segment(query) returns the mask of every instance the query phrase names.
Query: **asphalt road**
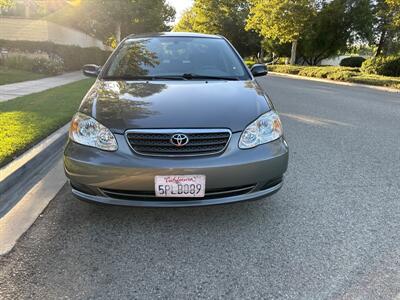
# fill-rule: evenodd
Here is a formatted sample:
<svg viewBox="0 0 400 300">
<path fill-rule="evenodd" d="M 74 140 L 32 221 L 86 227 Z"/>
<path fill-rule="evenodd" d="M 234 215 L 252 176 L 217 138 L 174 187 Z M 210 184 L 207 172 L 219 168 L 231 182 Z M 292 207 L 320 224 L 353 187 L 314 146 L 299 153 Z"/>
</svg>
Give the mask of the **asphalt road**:
<svg viewBox="0 0 400 300">
<path fill-rule="evenodd" d="M 269 93 L 282 117 L 286 134 L 291 150 L 290 165 L 284 186 L 279 193 L 261 201 L 214 207 L 171 209 L 150 209 L 95 206 L 74 200 L 67 187 L 63 188 L 47 209 L 9 255 L 0 258 L 0 299 L 40 299 L 183 299 L 206 298 L 247 299 L 400 299 L 400 95 L 355 87 L 348 87 L 268 76 L 260 81 Z"/>
</svg>

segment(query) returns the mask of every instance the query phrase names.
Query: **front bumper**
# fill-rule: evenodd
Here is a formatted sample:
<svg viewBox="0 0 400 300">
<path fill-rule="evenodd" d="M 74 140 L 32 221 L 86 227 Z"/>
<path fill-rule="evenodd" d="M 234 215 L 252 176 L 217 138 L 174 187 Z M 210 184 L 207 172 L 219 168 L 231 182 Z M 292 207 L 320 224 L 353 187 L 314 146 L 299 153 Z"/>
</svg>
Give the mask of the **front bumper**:
<svg viewBox="0 0 400 300">
<path fill-rule="evenodd" d="M 241 133 L 234 133 L 229 144 L 224 153 L 215 156 L 172 158 L 142 156 L 134 153 L 127 143 L 123 135 L 115 135 L 120 148 L 115 152 L 108 152 L 80 145 L 69 140 L 64 153 L 65 172 L 71 183 L 73 194 L 80 199 L 108 204 L 132 206 L 165 207 L 198 206 L 231 203 L 262 198 L 278 191 L 282 186 L 282 178 L 287 168 L 288 162 L 288 147 L 283 138 L 270 143 L 246 150 L 238 150 L 238 141 Z M 189 198 L 155 198 L 154 193 L 154 176 L 159 175 L 190 175 L 192 174 L 206 175 L 206 198 L 193 199 Z M 211 194 L 207 197 L 207 190 Z"/>
</svg>

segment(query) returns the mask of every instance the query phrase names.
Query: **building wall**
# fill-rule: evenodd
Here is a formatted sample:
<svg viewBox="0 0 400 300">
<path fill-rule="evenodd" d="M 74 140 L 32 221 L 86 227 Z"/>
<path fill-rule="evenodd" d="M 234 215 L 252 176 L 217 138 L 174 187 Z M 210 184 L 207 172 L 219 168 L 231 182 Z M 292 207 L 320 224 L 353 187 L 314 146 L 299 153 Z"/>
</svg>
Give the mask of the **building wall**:
<svg viewBox="0 0 400 300">
<path fill-rule="evenodd" d="M 49 41 L 57 44 L 70 45 L 74 45 L 86 48 L 87 47 L 96 47 L 104 50 L 106 48 L 101 41 L 77 30 L 65 27 L 45 20 L 41 20 L 17 18 L 0 18 L 0 39 L 9 40 L 18 40 L 41 41 Z"/>
<path fill-rule="evenodd" d="M 335 56 L 330 58 L 324 59 L 321 61 L 321 65 L 334 66 L 339 66 L 342 59 L 352 56 L 350 55 L 342 55 L 338 56 Z M 361 56 L 365 58 L 366 59 L 370 57 L 366 55 L 365 55 L 359 55 Z"/>
</svg>

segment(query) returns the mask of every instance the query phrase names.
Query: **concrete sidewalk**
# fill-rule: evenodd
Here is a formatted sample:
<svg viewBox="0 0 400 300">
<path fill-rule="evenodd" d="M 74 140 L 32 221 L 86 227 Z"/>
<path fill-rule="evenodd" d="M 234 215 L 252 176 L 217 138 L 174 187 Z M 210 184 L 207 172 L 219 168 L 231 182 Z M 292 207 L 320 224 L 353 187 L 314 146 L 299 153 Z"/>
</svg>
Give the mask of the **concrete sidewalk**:
<svg viewBox="0 0 400 300">
<path fill-rule="evenodd" d="M 30 94 L 39 92 L 59 86 L 74 82 L 85 78 L 81 71 L 77 71 L 75 72 L 67 73 L 57 76 L 45 78 L 37 80 L 28 81 L 10 84 L 4 85 L 0 85 L 0 102 L 1 102 L 13 99 L 17 97 L 24 96 Z"/>
</svg>

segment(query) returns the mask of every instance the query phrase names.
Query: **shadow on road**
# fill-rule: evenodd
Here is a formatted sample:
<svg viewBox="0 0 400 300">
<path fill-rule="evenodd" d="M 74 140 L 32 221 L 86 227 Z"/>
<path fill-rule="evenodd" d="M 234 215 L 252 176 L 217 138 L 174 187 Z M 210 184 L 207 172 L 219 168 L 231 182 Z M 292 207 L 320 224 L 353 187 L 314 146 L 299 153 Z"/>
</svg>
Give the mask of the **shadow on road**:
<svg viewBox="0 0 400 300">
<path fill-rule="evenodd" d="M 274 203 L 272 199 L 279 197 L 279 193 L 269 198 L 255 201 L 225 205 L 202 207 L 180 208 L 156 208 L 126 207 L 95 204 L 77 200 L 72 195 L 69 191 L 69 187 L 65 186 L 59 195 L 60 201 L 66 201 L 66 204 L 58 207 L 58 222 L 63 223 L 81 228 L 85 224 L 90 226 L 86 229 L 103 227 L 120 232 L 121 228 L 134 227 L 134 231 L 153 230 L 155 231 L 160 230 L 168 231 L 172 229 L 171 234 L 187 233 L 191 230 L 198 232 L 199 230 L 212 231 L 216 231 L 231 230 L 236 227 L 241 228 L 246 228 L 257 219 L 262 218 L 264 223 L 270 213 L 276 213 Z M 70 222 L 70 217 L 74 217 L 74 223 Z M 115 228 L 115 222 L 120 226 Z"/>
</svg>

